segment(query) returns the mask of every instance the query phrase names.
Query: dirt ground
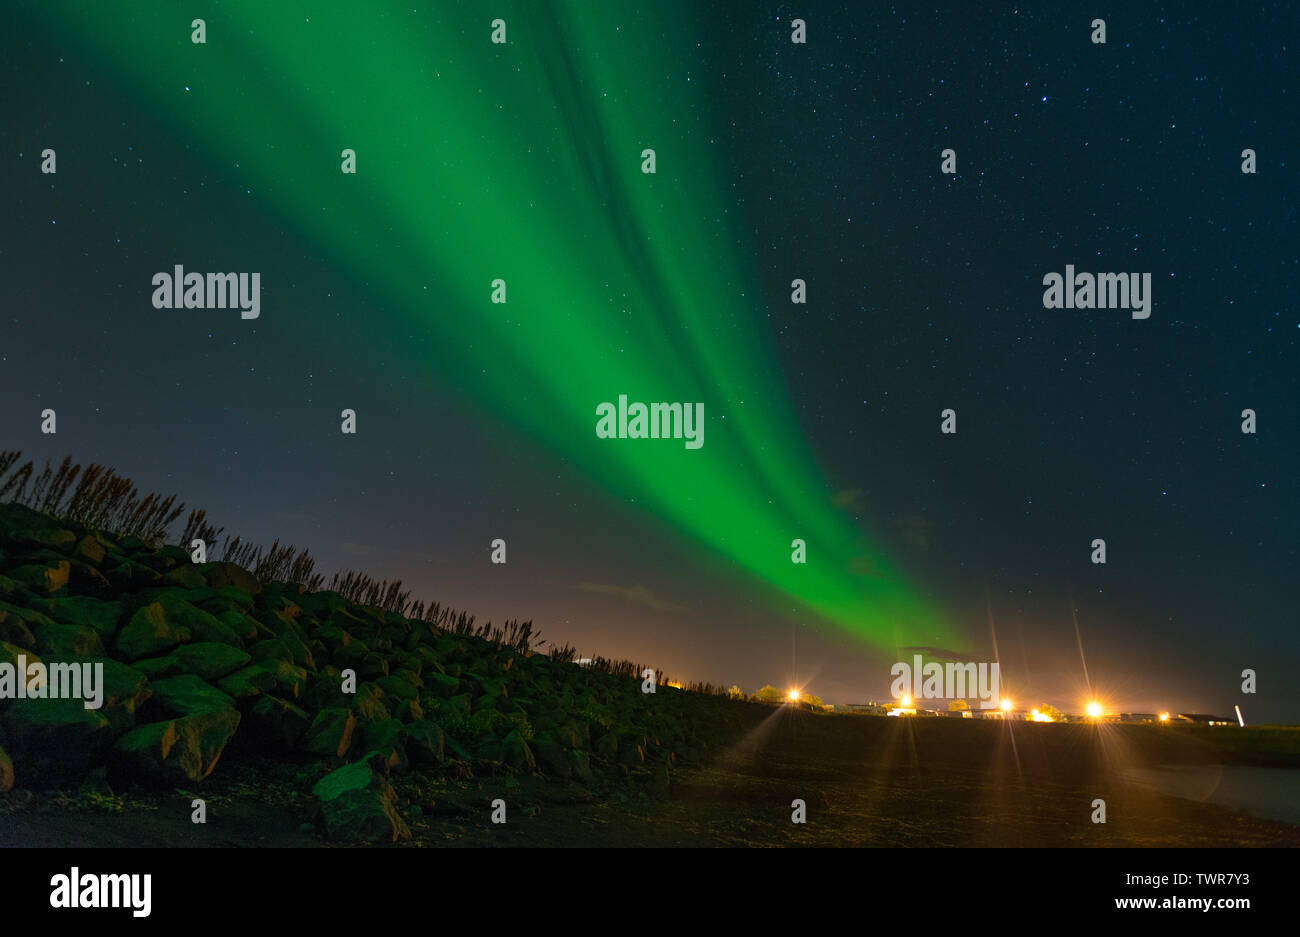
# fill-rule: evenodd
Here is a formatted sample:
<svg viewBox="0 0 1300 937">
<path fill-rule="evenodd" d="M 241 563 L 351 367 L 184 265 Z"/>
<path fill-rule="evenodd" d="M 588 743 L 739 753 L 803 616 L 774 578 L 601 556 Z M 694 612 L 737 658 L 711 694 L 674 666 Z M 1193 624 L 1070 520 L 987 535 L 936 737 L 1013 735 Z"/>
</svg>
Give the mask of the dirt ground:
<svg viewBox="0 0 1300 937">
<path fill-rule="evenodd" d="M 1122 771 L 1156 765 L 1281 764 L 1300 774 L 1294 756 L 1234 753 L 1200 739 L 1153 727 L 1027 724 L 969 720 L 815 715 L 781 706 L 755 723 L 745 736 L 706 766 L 674 771 L 667 791 L 639 777 L 595 793 L 570 783 L 501 776 L 458 781 L 404 775 L 394 779 L 414 836 L 400 848 L 440 847 L 620 846 L 1300 846 L 1300 827 L 1255 817 L 1200 800 L 1177 798 L 1121 779 Z M 314 806 L 301 775 L 292 777 L 283 765 L 222 764 L 200 790 L 117 794 L 112 797 L 11 792 L 0 804 L 0 846 L 331 846 L 310 824 Z M 208 802 L 208 823 L 200 826 L 190 821 L 191 795 Z M 490 823 L 491 801 L 499 797 L 507 802 L 507 823 Z M 1106 801 L 1106 823 L 1092 823 L 1094 799 Z M 806 804 L 806 823 L 791 822 L 796 798 Z"/>
</svg>

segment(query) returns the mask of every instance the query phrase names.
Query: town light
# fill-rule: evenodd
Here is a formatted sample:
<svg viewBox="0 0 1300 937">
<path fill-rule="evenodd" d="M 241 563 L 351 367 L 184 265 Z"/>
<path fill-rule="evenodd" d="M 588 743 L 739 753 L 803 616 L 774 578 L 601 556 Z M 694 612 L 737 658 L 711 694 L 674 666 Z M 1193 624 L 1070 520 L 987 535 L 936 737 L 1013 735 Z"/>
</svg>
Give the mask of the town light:
<svg viewBox="0 0 1300 937">
<path fill-rule="evenodd" d="M 910 708 L 913 701 L 911 695 L 903 695 L 900 701 L 900 706 L 903 708 Z"/>
<path fill-rule="evenodd" d="M 1000 707 L 1003 712 L 1010 712 L 1013 707 L 1013 702 L 1009 699 L 1003 698 L 1000 703 Z"/>
<path fill-rule="evenodd" d="M 1167 712 L 1161 712 L 1158 717 L 1160 722 L 1168 722 L 1171 715 Z"/>
<path fill-rule="evenodd" d="M 791 689 L 788 693 L 788 699 L 792 702 L 797 702 L 800 697 L 800 692 L 796 689 Z"/>
<path fill-rule="evenodd" d="M 1099 718 L 1102 714 L 1102 705 L 1094 700 L 1086 704 L 1086 713 L 1089 717 L 1094 719 Z"/>
</svg>

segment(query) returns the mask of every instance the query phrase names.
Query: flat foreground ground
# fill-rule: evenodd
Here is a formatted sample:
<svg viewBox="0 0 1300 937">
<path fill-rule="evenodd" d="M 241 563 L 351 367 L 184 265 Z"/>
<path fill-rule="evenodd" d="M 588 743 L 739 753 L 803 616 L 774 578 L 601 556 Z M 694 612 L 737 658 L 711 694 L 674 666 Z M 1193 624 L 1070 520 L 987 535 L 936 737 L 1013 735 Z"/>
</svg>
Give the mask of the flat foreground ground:
<svg viewBox="0 0 1300 937">
<path fill-rule="evenodd" d="M 1217 766 L 1270 766 L 1271 784 L 1293 784 L 1300 801 L 1300 755 L 1289 750 L 1300 733 L 1223 729 L 1219 735 L 1150 726 L 1028 724 L 975 720 L 816 715 L 783 707 L 757 713 L 746 734 L 707 766 L 673 772 L 668 790 L 637 780 L 595 794 L 574 784 L 501 776 L 454 782 L 406 775 L 393 779 L 408 808 L 414 837 L 406 846 L 1298 846 L 1300 827 L 1215 805 Z M 0 805 L 0 846 L 325 846 L 329 842 L 300 826 L 312 818 L 313 803 L 284 765 L 223 764 L 199 791 L 118 794 L 109 799 L 49 793 L 7 797 Z M 1169 774 L 1169 764 L 1184 781 L 1176 798 L 1139 779 Z M 190 823 L 190 793 L 208 800 L 209 823 L 201 827 Z M 489 803 L 498 796 L 507 802 L 507 824 L 491 824 Z M 806 803 L 806 824 L 790 822 L 796 798 Z M 1091 822 L 1096 799 L 1105 800 L 1106 823 Z"/>
</svg>

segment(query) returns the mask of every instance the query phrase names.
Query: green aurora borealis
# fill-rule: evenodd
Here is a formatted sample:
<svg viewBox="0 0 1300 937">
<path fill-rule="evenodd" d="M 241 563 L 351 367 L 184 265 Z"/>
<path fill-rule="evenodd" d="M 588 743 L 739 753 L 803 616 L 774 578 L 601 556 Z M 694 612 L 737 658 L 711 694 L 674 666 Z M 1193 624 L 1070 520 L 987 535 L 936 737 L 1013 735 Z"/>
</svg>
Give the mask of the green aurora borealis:
<svg viewBox="0 0 1300 937">
<path fill-rule="evenodd" d="M 763 298 L 744 224 L 721 195 L 737 185 L 728 170 L 725 121 L 709 111 L 708 75 L 691 74 L 698 29 L 688 6 L 664 2 L 633 16 L 605 4 L 496 3 L 488 16 L 480 9 L 410 11 L 388 4 L 259 2 L 141 12 L 125 30 L 109 4 L 51 5 L 41 11 L 124 89 L 140 96 L 161 121 L 248 182 L 268 209 L 357 284 L 381 295 L 376 305 L 431 334 L 429 384 L 453 384 L 486 414 L 570 460 L 614 498 L 634 501 L 688 538 L 829 621 L 883 649 L 913 639 L 937 644 L 952 639 L 950 627 L 839 509 L 798 423 L 762 318 Z M 594 435 L 596 405 L 624 394 L 634 401 L 704 401 L 704 448 L 692 452 L 674 440 L 601 440 Z M 206 18 L 207 44 L 190 43 L 190 19 Z M 157 270 L 178 263 L 204 270 L 202 257 L 160 258 Z M 508 43 L 490 44 L 491 19 L 507 22 Z M 357 175 L 339 172 L 344 147 L 357 151 Z M 791 563 L 791 540 L 807 540 L 808 564 Z M 658 174 L 641 173 L 641 152 L 655 149 Z M 490 303 L 491 282 L 507 282 L 508 303 Z M 275 303 L 266 300 L 262 322 L 276 317 Z M 364 364 L 374 349 L 350 350 Z"/>
</svg>

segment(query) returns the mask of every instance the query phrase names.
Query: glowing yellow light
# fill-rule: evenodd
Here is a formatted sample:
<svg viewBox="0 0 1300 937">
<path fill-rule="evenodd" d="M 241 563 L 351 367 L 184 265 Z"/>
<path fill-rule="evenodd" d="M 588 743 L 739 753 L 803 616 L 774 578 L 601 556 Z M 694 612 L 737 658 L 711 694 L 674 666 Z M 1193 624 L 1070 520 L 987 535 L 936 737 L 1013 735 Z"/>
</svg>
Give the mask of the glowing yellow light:
<svg viewBox="0 0 1300 937">
<path fill-rule="evenodd" d="M 1158 717 L 1160 722 L 1165 722 L 1169 721 L 1170 715 L 1168 712 L 1161 712 Z"/>
<path fill-rule="evenodd" d="M 793 702 L 797 702 L 800 697 L 799 691 L 795 689 L 791 689 L 788 694 L 789 700 Z"/>
<path fill-rule="evenodd" d="M 908 695 L 904 695 L 900 701 L 900 706 L 903 708 L 910 708 L 912 705 L 912 698 Z"/>
<path fill-rule="evenodd" d="M 1031 721 L 1036 722 L 1043 722 L 1050 723 L 1055 721 L 1054 718 L 1041 712 L 1037 709 L 1033 709 L 1031 713 Z"/>
<path fill-rule="evenodd" d="M 1093 701 L 1086 704 L 1086 714 L 1091 718 L 1099 718 L 1102 714 L 1102 707 L 1100 703 Z"/>
<path fill-rule="evenodd" d="M 1013 702 L 1009 699 L 1003 698 L 1000 703 L 1000 708 L 1005 712 L 1010 712 L 1013 707 Z"/>
</svg>

